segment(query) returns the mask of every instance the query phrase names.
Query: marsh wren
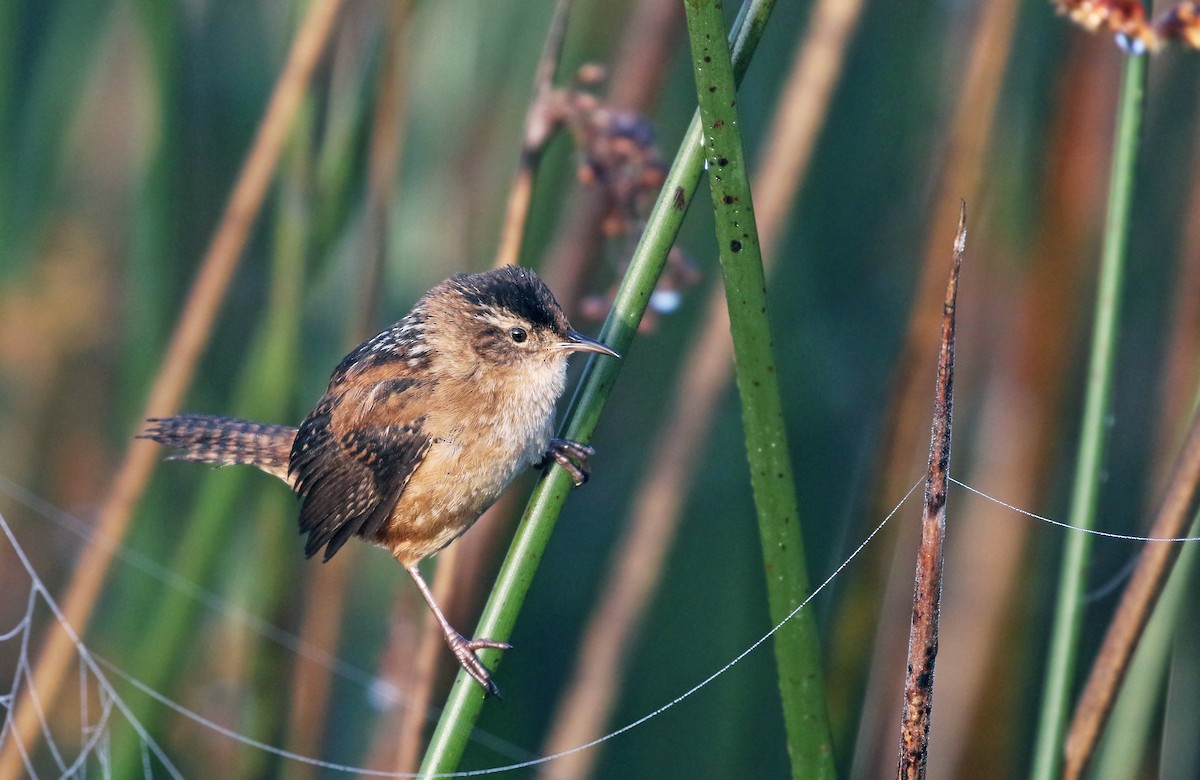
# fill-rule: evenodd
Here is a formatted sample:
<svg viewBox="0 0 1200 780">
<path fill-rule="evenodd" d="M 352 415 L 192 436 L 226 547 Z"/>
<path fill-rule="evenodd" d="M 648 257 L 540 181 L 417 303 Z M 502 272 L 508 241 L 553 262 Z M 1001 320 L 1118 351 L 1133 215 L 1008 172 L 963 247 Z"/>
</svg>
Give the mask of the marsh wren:
<svg viewBox="0 0 1200 780">
<path fill-rule="evenodd" d="M 298 429 L 202 414 L 149 420 L 152 425 L 142 436 L 177 449 L 172 459 L 221 464 L 250 464 L 285 481 L 303 499 L 298 522 L 309 558 L 323 549 L 326 562 L 354 535 L 388 549 L 410 574 L 440 625 L 449 646 L 464 669 L 491 694 L 498 690 L 474 651 L 484 648 L 508 649 L 509 645 L 486 639 L 467 640 L 448 623 L 417 568 L 420 561 L 442 549 L 468 529 L 521 471 L 534 464 L 556 462 L 569 472 L 577 486 L 587 480 L 590 446 L 551 437 L 555 404 L 564 389 L 568 355 L 577 351 L 620 357 L 612 349 L 571 329 L 552 293 L 536 274 L 520 267 L 508 266 L 479 274 L 455 276 L 426 292 L 406 317 L 352 351 L 334 370 L 327 391 Z"/>
</svg>

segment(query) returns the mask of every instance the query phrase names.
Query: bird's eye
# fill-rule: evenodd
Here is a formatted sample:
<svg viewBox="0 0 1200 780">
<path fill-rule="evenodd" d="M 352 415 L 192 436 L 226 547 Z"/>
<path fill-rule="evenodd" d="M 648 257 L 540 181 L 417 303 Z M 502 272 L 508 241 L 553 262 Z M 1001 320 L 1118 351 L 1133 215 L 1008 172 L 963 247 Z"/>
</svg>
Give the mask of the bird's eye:
<svg viewBox="0 0 1200 780">
<path fill-rule="evenodd" d="M 515 343 L 524 343 L 527 339 L 528 335 L 525 329 L 517 327 L 510 329 L 510 336 Z"/>
</svg>

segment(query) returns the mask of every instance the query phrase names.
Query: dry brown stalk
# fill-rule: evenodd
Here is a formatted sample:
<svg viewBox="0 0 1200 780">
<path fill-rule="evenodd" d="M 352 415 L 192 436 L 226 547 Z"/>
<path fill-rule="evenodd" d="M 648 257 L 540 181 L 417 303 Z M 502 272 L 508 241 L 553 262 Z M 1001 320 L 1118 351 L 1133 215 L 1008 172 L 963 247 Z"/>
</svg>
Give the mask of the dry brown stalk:
<svg viewBox="0 0 1200 780">
<path fill-rule="evenodd" d="M 344 607 L 344 595 L 357 568 L 355 564 L 362 551 L 356 546 L 349 546 L 337 560 L 322 565 L 307 578 L 300 630 L 301 641 L 323 657 L 337 657 Z M 331 673 L 327 667 L 303 657 L 297 657 L 293 670 L 291 690 L 291 704 L 288 710 L 288 743 L 297 751 L 311 750 L 313 745 L 320 745 L 332 687 Z M 319 776 L 312 766 L 299 764 L 289 770 L 291 777 L 298 779 Z"/>
<path fill-rule="evenodd" d="M 921 539 L 918 551 L 901 726 L 898 777 L 904 780 L 918 780 L 925 777 L 928 753 L 928 740 L 934 689 L 934 674 L 939 634 L 938 628 L 943 570 L 947 495 L 951 447 L 956 303 L 959 276 L 966 240 L 966 203 L 961 208 L 950 274 L 945 294 L 928 470 L 925 489 Z"/>
<path fill-rule="evenodd" d="M 519 265 L 532 196 L 534 177 L 542 150 L 556 126 L 556 122 L 548 115 L 549 103 L 566 33 L 572 0 L 558 0 L 540 59 L 535 74 L 533 95 L 526 117 L 518 166 L 510 193 L 494 266 Z"/>
<path fill-rule="evenodd" d="M 1065 746 L 1064 778 L 1071 780 L 1081 777 L 1092 755 L 1110 713 L 1136 647 L 1181 548 L 1179 544 L 1163 542 L 1148 542 L 1145 547 L 1110 624 L 1077 706 Z M 1176 461 L 1161 505 L 1147 535 L 1158 538 L 1169 538 L 1183 536 L 1195 511 L 1200 487 L 1200 413 L 1193 420 L 1186 442 Z"/>
<path fill-rule="evenodd" d="M 598 64 L 585 64 L 578 69 L 573 83 L 560 87 L 539 80 L 533 102 L 528 110 L 519 166 L 511 192 L 501 245 L 495 266 L 519 263 L 537 165 L 544 149 L 553 135 L 563 130 L 569 131 L 577 151 L 577 176 L 580 183 L 603 191 L 606 210 L 601 226 L 603 236 L 610 241 L 623 238 L 628 242 L 640 233 L 665 178 L 666 166 L 661 158 L 652 125 L 638 113 L 616 108 L 590 91 L 608 78 L 606 70 Z M 539 77 L 549 76 L 550 68 L 539 68 Z M 672 265 L 678 266 L 682 262 L 678 257 Z"/>
<path fill-rule="evenodd" d="M 541 151 L 557 124 L 546 114 L 566 34 L 572 0 L 559 0 L 555 8 L 545 43 L 535 73 L 533 96 L 526 116 L 519 163 L 509 195 L 505 219 L 494 266 L 519 264 L 532 196 L 534 177 Z M 442 637 L 431 612 L 423 622 L 407 699 L 393 756 L 393 770 L 403 772 L 414 772 L 421 753 L 424 731 L 442 654 Z M 477 568 L 481 560 L 480 555 L 463 555 L 466 541 L 460 540 L 458 544 L 438 555 L 433 586 L 436 602 L 445 605 L 450 616 L 456 612 L 451 603 L 463 600 L 464 567 Z M 506 500 L 486 513 L 493 518 L 504 508 L 511 510 L 511 503 Z M 489 523 L 483 517 L 486 529 L 504 525 L 496 519 Z M 486 534 L 488 542 L 494 542 L 494 534 Z"/>
<path fill-rule="evenodd" d="M 369 766 L 381 766 L 395 772 L 414 773 L 422 752 L 426 727 L 437 714 L 432 704 L 435 690 L 447 679 L 442 673 L 446 668 L 442 635 L 434 623 L 418 629 L 422 622 L 432 618 L 421 602 L 415 618 L 412 611 L 397 606 L 394 627 L 383 665 L 393 671 L 385 675 L 404 693 L 403 705 L 396 715 L 380 722 L 377 727 Z M 504 539 L 510 538 L 523 490 L 511 487 L 480 519 L 468 534 L 437 555 L 433 589 L 435 598 L 453 625 L 467 624 L 478 615 L 483 593 L 489 584 L 487 574 Z"/>
<path fill-rule="evenodd" d="M 1074 37 L 1054 94 L 1055 115 L 1049 130 L 1048 157 L 1060 163 L 1044 171 L 1038 229 L 1028 273 L 1008 284 L 1011 268 L 995 262 L 979 267 L 987 314 L 972 319 L 985 320 L 996 348 L 981 388 L 969 462 L 974 473 L 985 475 L 988 491 L 1022 507 L 1042 503 L 1062 422 L 1068 376 L 1063 371 L 1078 334 L 1078 289 L 1091 256 L 1090 239 L 1098 230 L 1104 206 L 1104 190 L 1087 185 L 1107 160 L 1117 81 L 1086 77 L 1110 61 L 1109 52 L 1082 37 Z M 997 522 L 993 504 L 972 500 L 962 503 L 945 575 L 947 586 L 942 603 L 941 638 L 944 649 L 938 667 L 938 717 L 930 736 L 938 748 L 929 760 L 929 775 L 943 777 L 1000 778 L 1016 776 L 1015 757 L 1006 747 L 1003 731 L 1018 732 L 1020 702 L 1015 688 L 1004 685 L 1004 670 L 1021 661 L 1018 643 L 1025 614 L 1018 600 L 1027 592 L 1028 543 L 1038 528 L 1032 523 Z"/>
<path fill-rule="evenodd" d="M 711 292 L 703 329 L 689 351 L 676 386 L 672 417 L 665 423 L 650 458 L 656 467 L 635 493 L 629 526 L 613 554 L 613 565 L 600 594 L 597 609 L 585 629 L 582 645 L 564 697 L 551 721 L 554 725 L 542 748 L 543 755 L 560 752 L 598 737 L 613 708 L 629 648 L 640 628 L 651 595 L 658 586 L 664 560 L 671 545 L 717 403 L 729 385 L 732 353 L 724 291 L 718 287 Z M 805 173 L 862 8 L 861 0 L 823 0 L 815 6 L 805 37 L 798 48 L 768 136 L 767 146 L 754 178 L 756 211 L 764 260 L 768 272 L 776 259 L 780 237 Z M 589 750 L 566 757 L 543 769 L 542 778 L 590 776 L 600 751 Z"/>
<path fill-rule="evenodd" d="M 193 377 L 195 369 L 280 156 L 292 120 L 334 28 L 341 0 L 313 0 L 299 29 L 224 212 L 188 296 L 141 417 L 165 417 L 175 412 Z M 145 488 L 160 455 L 154 443 L 132 438 L 97 518 L 96 534 L 116 543 L 125 535 L 133 506 Z M 85 546 L 61 603 L 66 620 L 81 636 L 86 630 L 116 548 L 114 544 Z M 37 655 L 32 685 L 46 702 L 56 699 L 75 648 L 64 632 L 50 632 Z M 9 739 L 0 755 L 0 777 L 14 777 L 21 761 L 15 746 L 19 740 L 31 752 L 39 733 L 36 712 L 26 694 L 17 704 L 15 712 L 15 739 Z"/>
<path fill-rule="evenodd" d="M 432 612 L 428 611 L 420 625 L 420 638 L 412 664 L 411 684 L 396 743 L 393 771 L 415 773 L 424 748 L 424 730 L 430 720 L 429 715 L 435 685 L 444 655 L 441 633 Z M 435 603 L 448 605 L 460 589 L 456 574 L 461 570 L 462 546 L 453 545 L 437 555 L 433 592 Z"/>
<path fill-rule="evenodd" d="M 948 149 L 940 167 L 930 225 L 951 224 L 957 216 L 952 209 L 959 196 L 975 204 L 984 201 L 979 196 L 1000 89 L 1012 42 L 1019 4 L 1013 0 L 999 0 L 981 5 L 972 40 L 965 49 L 970 55 L 956 100 L 954 117 L 944 148 Z M 881 444 L 882 455 L 870 516 L 881 517 L 898 495 L 902 495 L 912 480 L 913 454 L 923 445 L 927 391 L 923 373 L 919 373 L 921 346 L 937 326 L 936 315 L 942 295 L 944 252 L 941 240 L 931 233 L 926 248 L 903 351 L 899 357 L 888 409 L 889 420 Z M 861 602 L 868 611 L 880 602 L 876 596 L 864 597 L 857 594 L 885 591 L 881 614 L 897 616 L 895 625 L 879 626 L 874 641 L 857 631 L 837 643 L 845 652 L 832 660 L 836 673 L 847 677 L 856 673 L 851 670 L 870 667 L 864 701 L 883 701 L 894 683 L 895 665 L 905 652 L 899 620 L 910 597 L 910 566 L 907 555 L 896 554 L 885 587 L 870 575 L 856 578 L 850 583 L 847 597 Z M 881 777 L 895 768 L 894 722 L 888 708 L 868 708 L 863 714 L 852 774 Z M 895 532 L 897 550 L 907 550 L 916 545 L 917 528 L 900 524 Z M 853 617 L 857 625 L 875 627 L 878 622 L 859 613 Z"/>
<path fill-rule="evenodd" d="M 376 333 L 387 253 L 387 219 L 399 169 L 408 80 L 406 76 L 409 45 L 405 39 L 413 4 L 412 0 L 383 3 L 380 9 L 386 27 L 383 58 L 376 88 L 376 100 L 370 139 L 361 275 L 358 286 L 358 304 L 350 309 L 349 342 L 354 346 Z M 356 547 L 349 560 L 316 567 L 306 581 L 301 641 L 331 655 L 336 655 L 346 595 L 351 584 L 359 551 Z M 300 660 L 294 668 L 293 705 L 289 711 L 289 742 L 298 749 L 318 744 L 325 725 L 332 684 L 330 669 Z M 315 776 L 314 767 L 298 766 L 293 770 L 298 778 Z M 366 24 L 374 24 L 377 17 L 373 14 Z"/>
<path fill-rule="evenodd" d="M 369 338 L 377 329 L 384 270 L 388 254 L 388 216 L 400 171 L 401 151 L 404 147 L 404 129 L 408 103 L 407 98 L 409 83 L 407 76 L 411 47 L 406 37 L 415 0 L 388 0 L 383 9 L 386 21 L 385 46 L 377 90 L 377 99 L 370 138 L 364 243 L 364 261 L 359 286 L 359 318 L 352 330 L 356 337 Z"/>
<path fill-rule="evenodd" d="M 384 771 L 399 771 L 400 759 L 406 748 L 404 744 L 405 733 L 401 725 L 408 716 L 414 700 L 413 691 L 426 674 L 418 657 L 421 640 L 420 628 L 428 610 L 420 598 L 394 598 L 389 619 L 389 636 L 379 662 L 377 675 L 382 684 L 381 690 L 390 690 L 394 698 L 386 704 L 382 714 L 373 725 L 374 732 L 369 750 L 362 765 Z"/>
<path fill-rule="evenodd" d="M 1200 145 L 1193 151 L 1192 182 L 1188 211 L 1183 220 L 1185 233 L 1179 257 L 1181 265 L 1175 291 L 1170 329 L 1171 337 L 1164 362 L 1163 393 L 1158 429 L 1154 439 L 1159 444 L 1155 449 L 1157 461 L 1150 472 L 1164 482 L 1171 464 L 1168 456 L 1178 447 L 1177 438 L 1184 427 L 1195 398 L 1195 383 L 1200 374 Z"/>
</svg>

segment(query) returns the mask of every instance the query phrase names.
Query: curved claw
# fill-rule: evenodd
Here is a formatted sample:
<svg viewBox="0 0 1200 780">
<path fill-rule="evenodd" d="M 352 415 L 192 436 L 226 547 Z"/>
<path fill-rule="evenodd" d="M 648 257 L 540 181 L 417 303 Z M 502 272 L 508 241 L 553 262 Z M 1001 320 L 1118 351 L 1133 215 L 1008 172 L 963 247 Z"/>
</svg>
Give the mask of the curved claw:
<svg viewBox="0 0 1200 780">
<path fill-rule="evenodd" d="M 558 438 L 551 438 L 548 443 L 548 448 L 543 463 L 553 461 L 564 468 L 571 475 L 576 488 L 587 482 L 590 475 L 588 459 L 596 453 L 592 447 L 577 442 Z"/>
<path fill-rule="evenodd" d="M 503 650 L 512 649 L 510 644 L 487 639 L 479 639 L 467 640 L 457 632 L 446 636 L 447 643 L 462 667 L 470 676 L 484 688 L 486 695 L 494 695 L 499 696 L 499 688 L 491 678 L 489 671 L 474 653 L 482 649 L 494 649 Z"/>
</svg>

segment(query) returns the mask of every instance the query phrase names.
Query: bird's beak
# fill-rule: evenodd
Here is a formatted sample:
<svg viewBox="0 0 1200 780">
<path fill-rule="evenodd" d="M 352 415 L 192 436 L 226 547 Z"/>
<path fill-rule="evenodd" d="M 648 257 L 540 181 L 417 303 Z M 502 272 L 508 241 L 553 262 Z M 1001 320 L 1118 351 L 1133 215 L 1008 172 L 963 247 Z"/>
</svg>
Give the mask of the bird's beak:
<svg viewBox="0 0 1200 780">
<path fill-rule="evenodd" d="M 575 352 L 591 352 L 621 358 L 618 353 L 601 342 L 583 335 L 573 330 L 567 330 L 568 341 L 558 345 L 563 349 Z"/>
</svg>

